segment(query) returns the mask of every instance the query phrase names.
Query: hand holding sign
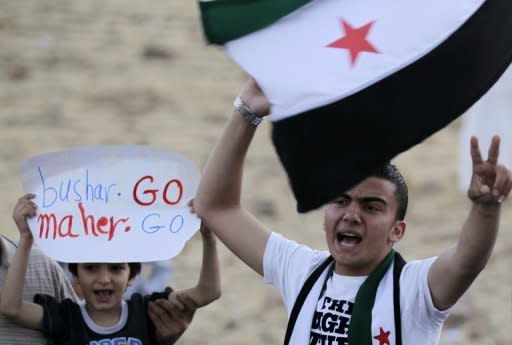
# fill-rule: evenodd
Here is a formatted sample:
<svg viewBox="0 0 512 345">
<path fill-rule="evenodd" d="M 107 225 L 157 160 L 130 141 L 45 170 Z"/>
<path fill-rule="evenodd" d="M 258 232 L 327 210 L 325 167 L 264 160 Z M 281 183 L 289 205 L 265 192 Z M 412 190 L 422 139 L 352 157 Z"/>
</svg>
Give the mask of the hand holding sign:
<svg viewBox="0 0 512 345">
<path fill-rule="evenodd" d="M 19 199 L 16 204 L 13 213 L 13 218 L 15 222 L 20 233 L 20 238 L 25 237 L 32 238 L 31 232 L 27 222 L 27 218 L 35 217 L 37 207 L 35 203 L 31 200 L 36 196 L 30 193 L 26 194 Z"/>
<path fill-rule="evenodd" d="M 72 262 L 89 262 L 150 261 L 167 259 L 178 254 L 186 242 L 199 228 L 199 220 L 188 211 L 187 203 L 195 194 L 199 180 L 200 173 L 193 163 L 171 152 L 142 146 L 106 146 L 82 148 L 42 155 L 25 161 L 21 167 L 24 189 L 36 195 L 33 201 L 38 208 L 37 215 L 28 221 L 35 239 L 42 250 L 59 261 Z"/>
</svg>

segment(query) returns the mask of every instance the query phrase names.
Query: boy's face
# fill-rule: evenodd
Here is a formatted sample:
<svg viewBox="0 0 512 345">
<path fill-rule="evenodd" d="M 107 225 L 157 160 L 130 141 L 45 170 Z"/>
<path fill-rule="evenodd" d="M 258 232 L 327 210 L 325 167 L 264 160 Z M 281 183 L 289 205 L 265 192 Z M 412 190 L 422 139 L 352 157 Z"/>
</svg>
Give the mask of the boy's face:
<svg viewBox="0 0 512 345">
<path fill-rule="evenodd" d="M 129 279 L 130 273 L 130 269 L 128 263 L 81 263 L 77 265 L 77 280 L 85 300 L 89 312 L 102 311 L 112 311 L 117 312 L 120 308 L 123 295 L 127 287 L 133 283 L 134 278 Z"/>
</svg>

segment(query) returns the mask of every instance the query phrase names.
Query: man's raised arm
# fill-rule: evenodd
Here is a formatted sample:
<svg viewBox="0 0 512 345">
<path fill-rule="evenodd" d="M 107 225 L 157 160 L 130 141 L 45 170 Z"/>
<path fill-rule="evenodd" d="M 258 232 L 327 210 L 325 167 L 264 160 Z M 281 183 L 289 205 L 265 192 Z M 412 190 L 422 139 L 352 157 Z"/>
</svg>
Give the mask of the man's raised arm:
<svg viewBox="0 0 512 345">
<path fill-rule="evenodd" d="M 471 183 L 468 192 L 468 196 L 472 203 L 469 214 L 462 228 L 456 245 L 443 252 L 431 266 L 428 277 L 428 282 L 434 304 L 439 309 L 444 310 L 453 305 L 462 295 L 486 265 L 493 249 L 499 227 L 501 204 L 508 195 L 512 187 L 512 173 L 505 166 L 498 164 L 499 148 L 499 137 L 494 137 L 489 149 L 488 158 L 485 162 L 481 155 L 477 140 L 474 136 L 471 140 L 471 155 L 473 163 L 473 173 Z"/>
<path fill-rule="evenodd" d="M 240 200 L 243 170 L 243 166 L 248 149 L 257 127 L 243 116 L 243 111 L 238 107 L 228 122 L 221 137 L 216 144 L 207 162 L 194 204 L 196 212 L 210 230 L 214 232 L 225 245 L 241 259 L 258 273 L 263 274 L 263 255 L 270 231 L 249 213 L 241 207 Z M 259 87 L 254 80 L 250 79 L 241 92 L 240 97 L 246 110 L 260 117 L 266 116 L 269 112 L 270 105 Z"/>
</svg>

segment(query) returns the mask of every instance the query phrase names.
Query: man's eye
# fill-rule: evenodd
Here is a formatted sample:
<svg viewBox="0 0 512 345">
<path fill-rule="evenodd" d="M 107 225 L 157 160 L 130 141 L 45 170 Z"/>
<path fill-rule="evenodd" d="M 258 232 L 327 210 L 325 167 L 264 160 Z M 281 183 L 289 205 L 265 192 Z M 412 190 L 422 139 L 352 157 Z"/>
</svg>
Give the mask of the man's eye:
<svg viewBox="0 0 512 345">
<path fill-rule="evenodd" d="M 334 201 L 335 204 L 339 206 L 344 206 L 348 205 L 349 201 L 349 199 L 345 198 L 339 198 Z"/>
<path fill-rule="evenodd" d="M 370 211 L 377 211 L 380 209 L 377 206 L 369 204 L 368 206 L 367 204 L 367 210 Z"/>
</svg>

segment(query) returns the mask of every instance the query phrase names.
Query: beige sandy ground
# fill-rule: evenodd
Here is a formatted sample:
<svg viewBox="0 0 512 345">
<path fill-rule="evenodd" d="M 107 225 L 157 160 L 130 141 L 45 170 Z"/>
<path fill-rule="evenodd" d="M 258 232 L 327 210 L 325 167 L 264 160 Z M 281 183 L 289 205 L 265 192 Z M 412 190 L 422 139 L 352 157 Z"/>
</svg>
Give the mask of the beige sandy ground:
<svg viewBox="0 0 512 345">
<path fill-rule="evenodd" d="M 195 2 L 191 0 L 156 0 L 144 2 L 131 0 L 85 1 L 31 0 L 13 1 L 3 0 L 0 6 L 0 231 L 16 238 L 10 214 L 15 201 L 21 192 L 17 168 L 22 160 L 36 154 L 85 145 L 108 144 L 146 144 L 174 150 L 189 157 L 201 167 L 231 110 L 231 102 L 247 77 L 217 48 L 206 45 L 202 36 Z M 408 260 L 434 255 L 454 242 L 469 204 L 464 194 L 456 190 L 459 120 L 397 159 L 410 185 L 411 202 L 408 234 L 398 247 Z M 286 316 L 278 296 L 272 288 L 264 286 L 260 277 L 241 264 L 225 247 L 221 246 L 223 295 L 220 301 L 199 311 L 180 343 L 189 345 L 202 344 L 278 344 L 282 342 Z M 442 344 L 460 344 L 501 345 L 511 344 L 512 300 L 512 215 L 510 201 L 503 208 L 502 228 L 494 254 L 488 266 L 455 310 L 442 335 Z M 320 212 L 298 215 L 284 174 L 270 142 L 268 123 L 259 129 L 248 159 L 244 191 L 244 204 L 274 230 L 317 248 L 324 248 Z M 200 239 L 194 238 L 179 257 L 172 260 L 177 272 L 172 282 L 177 288 L 191 286 L 197 277 L 200 261 Z"/>
</svg>

